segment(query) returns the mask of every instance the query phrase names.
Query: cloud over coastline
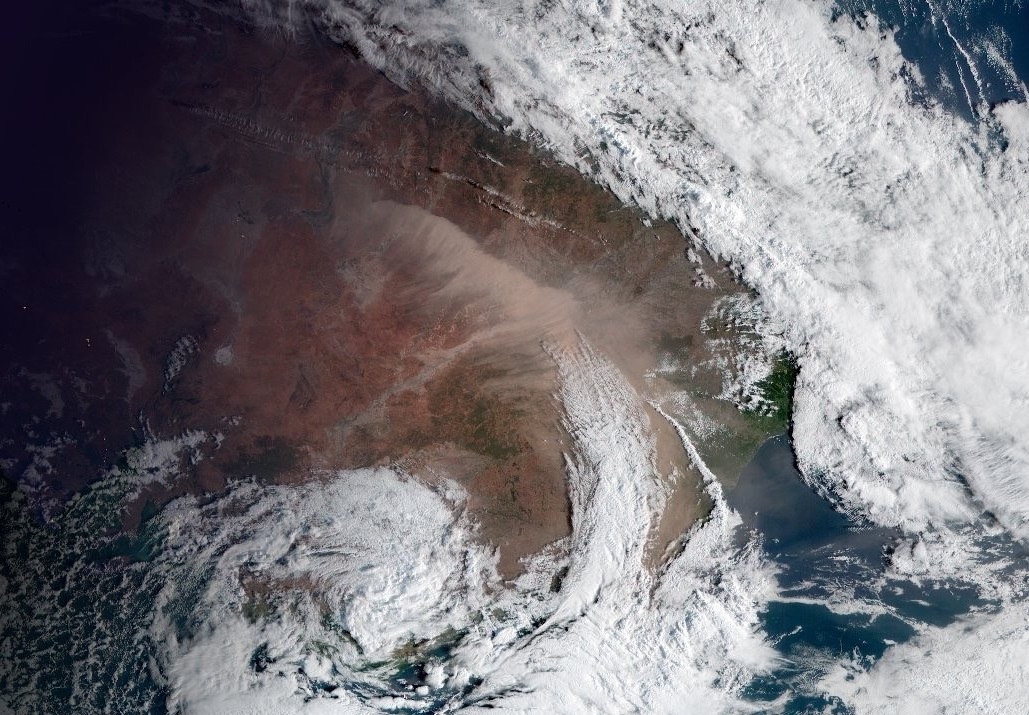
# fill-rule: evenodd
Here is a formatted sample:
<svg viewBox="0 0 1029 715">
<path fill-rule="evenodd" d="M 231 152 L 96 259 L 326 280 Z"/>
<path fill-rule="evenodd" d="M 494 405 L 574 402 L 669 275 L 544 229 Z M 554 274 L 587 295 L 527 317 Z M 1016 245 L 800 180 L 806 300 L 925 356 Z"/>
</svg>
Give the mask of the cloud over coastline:
<svg viewBox="0 0 1029 715">
<path fill-rule="evenodd" d="M 421 81 L 472 111 L 524 134 L 655 215 L 670 217 L 714 254 L 729 260 L 760 294 L 770 331 L 780 332 L 801 358 L 794 436 L 803 474 L 853 514 L 913 530 L 970 518 L 985 508 L 1012 530 L 1029 535 L 1029 399 L 1026 354 L 1029 258 L 1025 249 L 1029 113 L 1023 103 L 980 108 L 985 120 L 975 127 L 937 107 L 910 101 L 920 77 L 876 18 L 833 18 L 830 6 L 782 0 L 771 3 L 498 3 L 339 3 L 323 1 L 253 8 L 257 15 L 278 23 L 311 11 L 329 32 L 400 81 Z"/>
<path fill-rule="evenodd" d="M 665 496 L 655 468 L 655 447 L 645 405 L 617 368 L 587 344 L 551 349 L 561 375 L 561 397 L 571 440 L 568 475 L 574 526 L 571 536 L 535 557 L 515 585 L 500 582 L 490 552 L 472 538 L 474 527 L 462 512 L 466 495 L 452 483 L 435 490 L 408 476 L 383 469 L 343 472 L 303 487 L 244 487 L 207 506 L 192 498 L 177 501 L 164 515 L 171 539 L 159 566 L 170 575 L 159 597 L 151 636 L 164 646 L 160 661 L 171 688 L 170 709 L 201 713 L 514 711 L 520 713 L 675 712 L 747 712 L 753 709 L 742 696 L 754 673 L 769 669 L 776 657 L 760 631 L 759 611 L 773 594 L 772 571 L 757 542 L 740 538 L 741 517 L 727 506 L 716 481 L 684 437 L 684 445 L 706 477 L 715 509 L 692 529 L 679 554 L 655 575 L 645 565 L 649 530 Z M 551 584 L 555 570 L 564 574 L 557 587 Z"/>
</svg>

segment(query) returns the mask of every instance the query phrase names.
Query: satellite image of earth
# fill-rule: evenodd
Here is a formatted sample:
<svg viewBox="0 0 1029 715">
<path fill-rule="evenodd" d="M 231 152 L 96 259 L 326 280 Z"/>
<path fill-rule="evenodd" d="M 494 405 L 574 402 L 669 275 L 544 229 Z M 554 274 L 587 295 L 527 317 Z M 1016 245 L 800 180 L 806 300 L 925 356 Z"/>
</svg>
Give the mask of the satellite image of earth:
<svg viewBox="0 0 1029 715">
<path fill-rule="evenodd" d="M 86 0 L 10 7 L 3 25 L 5 179 L 0 207 L 0 714 L 582 713 L 847 715 L 1029 713 L 1029 12 L 1024 0 Z"/>
</svg>

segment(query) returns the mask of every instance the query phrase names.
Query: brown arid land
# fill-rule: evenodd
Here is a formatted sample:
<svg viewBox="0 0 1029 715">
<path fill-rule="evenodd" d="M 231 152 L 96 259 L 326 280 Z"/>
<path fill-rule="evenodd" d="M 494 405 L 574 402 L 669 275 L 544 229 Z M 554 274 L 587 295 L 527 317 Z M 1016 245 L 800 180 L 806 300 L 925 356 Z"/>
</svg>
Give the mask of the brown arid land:
<svg viewBox="0 0 1029 715">
<path fill-rule="evenodd" d="M 713 395 L 722 388 L 702 319 L 719 299 L 741 291 L 725 267 L 695 256 L 675 226 L 650 220 L 529 146 L 413 89 L 399 88 L 343 49 L 310 34 L 285 38 L 260 33 L 243 23 L 201 15 L 171 23 L 119 16 L 94 21 L 88 31 L 60 40 L 89 59 L 77 68 L 42 67 L 15 89 L 21 110 L 4 131 L 26 133 L 29 122 L 43 121 L 55 143 L 17 149 L 27 176 L 4 227 L 11 248 L 3 263 L 4 319 L 11 328 L 1 354 L 4 471 L 33 490 L 42 505 L 79 489 L 145 434 L 169 437 L 194 429 L 222 436 L 205 444 L 198 464 L 183 463 L 181 480 L 147 489 L 125 516 L 130 526 L 145 507 L 183 493 L 218 491 L 235 478 L 294 483 L 343 468 L 390 464 L 426 479 L 451 478 L 463 485 L 483 538 L 498 546 L 502 573 L 516 575 L 521 557 L 568 533 L 569 514 L 564 482 L 565 436 L 555 367 L 546 347 L 586 340 L 616 364 L 640 393 L 659 399 L 680 391 L 722 430 L 706 451 L 731 477 L 764 432 Z M 659 464 L 673 495 L 654 538 L 655 559 L 704 509 L 696 475 L 667 421 L 651 411 Z M 39 78 L 53 79 L 57 99 L 39 100 Z"/>
</svg>

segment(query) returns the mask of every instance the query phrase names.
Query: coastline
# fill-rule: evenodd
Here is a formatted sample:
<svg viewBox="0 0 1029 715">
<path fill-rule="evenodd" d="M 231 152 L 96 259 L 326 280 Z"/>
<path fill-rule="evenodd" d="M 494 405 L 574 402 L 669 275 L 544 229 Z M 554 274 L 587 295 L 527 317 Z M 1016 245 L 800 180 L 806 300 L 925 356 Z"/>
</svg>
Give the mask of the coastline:
<svg viewBox="0 0 1029 715">
<path fill-rule="evenodd" d="M 561 406 L 555 402 L 556 374 L 542 347 L 584 337 L 617 364 L 641 396 L 672 410 L 699 410 L 718 427 L 722 444 L 756 429 L 735 407 L 715 399 L 721 379 L 700 321 L 718 300 L 741 293 L 726 269 L 696 254 L 672 225 L 651 222 L 566 167 L 416 90 L 405 90 L 317 36 L 276 39 L 222 18 L 219 34 L 200 31 L 209 16 L 181 26 L 150 27 L 151 63 L 128 74 L 123 101 L 102 111 L 122 118 L 112 129 L 90 120 L 97 189 L 87 202 L 72 192 L 51 200 L 76 201 L 71 238 L 43 237 L 67 281 L 49 295 L 37 295 L 34 263 L 9 289 L 37 310 L 65 301 L 80 305 L 75 329 L 50 337 L 47 355 L 11 355 L 6 379 L 21 409 L 52 413 L 23 453 L 7 450 L 8 472 L 20 482 L 41 448 L 50 455 L 31 488 L 47 514 L 143 435 L 165 438 L 196 431 L 216 436 L 180 465 L 182 476 L 146 485 L 128 511 L 125 526 L 134 529 L 143 511 L 182 494 L 216 492 L 236 478 L 294 484 L 334 469 L 386 465 L 454 478 L 467 489 L 484 539 L 501 549 L 501 572 L 514 577 L 521 559 L 568 533 Z M 652 413 L 658 464 L 672 495 L 671 508 L 655 534 L 655 554 L 690 526 L 703 503 L 698 480 L 669 427 Z M 726 455 L 717 441 L 699 441 L 702 453 L 728 471 L 747 455 Z"/>
</svg>

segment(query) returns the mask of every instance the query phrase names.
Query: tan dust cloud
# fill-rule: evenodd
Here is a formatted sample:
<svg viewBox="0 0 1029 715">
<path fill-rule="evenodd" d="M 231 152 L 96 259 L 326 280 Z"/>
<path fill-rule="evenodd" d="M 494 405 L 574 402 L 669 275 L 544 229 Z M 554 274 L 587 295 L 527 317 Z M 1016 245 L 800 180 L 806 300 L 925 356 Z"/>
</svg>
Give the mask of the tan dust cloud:
<svg viewBox="0 0 1029 715">
<path fill-rule="evenodd" d="M 381 298 L 381 291 L 391 291 L 389 298 L 424 326 L 424 334 L 411 336 L 411 348 L 428 367 L 422 379 L 426 382 L 460 356 L 471 357 L 481 369 L 481 387 L 492 395 L 517 401 L 525 413 L 519 424 L 511 427 L 531 436 L 532 448 L 540 454 L 543 464 L 564 478 L 557 409 L 552 397 L 558 389 L 555 366 L 542 345 L 573 346 L 582 336 L 618 366 L 640 394 L 644 394 L 644 374 L 656 364 L 656 334 L 641 307 L 614 300 L 597 278 L 569 273 L 563 287 L 542 286 L 519 269 L 488 253 L 472 237 L 450 222 L 419 208 L 382 200 L 366 206 L 345 219 L 348 250 L 351 259 L 347 282 L 367 304 Z M 669 508 L 655 531 L 655 556 L 697 517 L 695 481 L 681 478 L 670 490 Z M 656 450 L 657 467 L 664 476 L 691 474 L 677 436 L 665 421 L 648 409 Z M 457 347 L 435 348 L 436 343 Z"/>
</svg>

